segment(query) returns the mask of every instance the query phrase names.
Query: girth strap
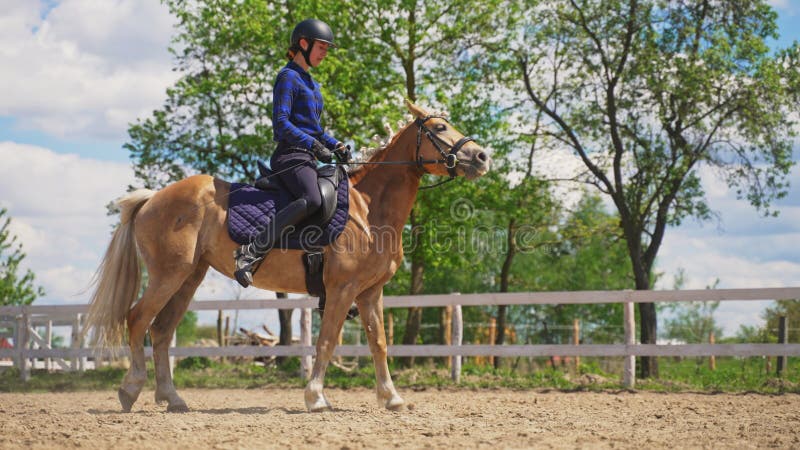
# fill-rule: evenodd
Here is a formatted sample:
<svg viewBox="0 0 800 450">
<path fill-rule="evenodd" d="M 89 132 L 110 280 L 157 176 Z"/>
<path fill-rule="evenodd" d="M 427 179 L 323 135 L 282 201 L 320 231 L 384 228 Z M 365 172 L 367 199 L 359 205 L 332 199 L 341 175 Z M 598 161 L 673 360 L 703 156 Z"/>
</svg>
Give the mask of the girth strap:
<svg viewBox="0 0 800 450">
<path fill-rule="evenodd" d="M 319 298 L 318 304 L 318 308 L 321 318 L 324 312 L 326 303 L 326 292 L 323 279 L 324 267 L 324 254 L 321 249 L 308 251 L 302 255 L 302 259 L 305 270 L 305 274 L 306 288 L 309 294 Z M 346 319 L 349 320 L 358 317 L 358 309 L 353 305 L 348 312 Z"/>
</svg>

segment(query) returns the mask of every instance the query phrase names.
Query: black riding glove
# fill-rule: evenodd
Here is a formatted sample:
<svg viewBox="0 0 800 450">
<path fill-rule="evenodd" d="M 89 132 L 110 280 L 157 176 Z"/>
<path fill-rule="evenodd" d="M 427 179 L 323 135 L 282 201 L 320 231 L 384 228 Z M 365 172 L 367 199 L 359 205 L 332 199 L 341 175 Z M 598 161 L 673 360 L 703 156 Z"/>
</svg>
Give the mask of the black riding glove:
<svg viewBox="0 0 800 450">
<path fill-rule="evenodd" d="M 339 161 L 345 163 L 349 162 L 352 157 L 351 151 L 349 146 L 345 146 L 343 143 L 339 142 L 336 147 L 334 153 Z"/>
<path fill-rule="evenodd" d="M 325 163 L 331 163 L 333 155 L 330 150 L 327 149 L 320 141 L 314 140 L 311 148 L 311 152 L 320 162 Z"/>
</svg>

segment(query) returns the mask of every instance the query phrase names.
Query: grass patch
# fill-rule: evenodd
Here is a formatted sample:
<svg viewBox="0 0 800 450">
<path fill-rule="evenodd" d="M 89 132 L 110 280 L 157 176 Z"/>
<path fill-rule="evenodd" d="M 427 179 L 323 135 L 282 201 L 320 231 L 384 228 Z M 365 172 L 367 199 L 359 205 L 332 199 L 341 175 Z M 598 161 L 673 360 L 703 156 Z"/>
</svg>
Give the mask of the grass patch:
<svg viewBox="0 0 800 450">
<path fill-rule="evenodd" d="M 409 368 L 402 368 L 392 363 L 390 369 L 397 388 L 417 390 L 454 388 L 465 389 L 553 389 L 567 391 L 588 391 L 618 390 L 622 388 L 619 374 L 604 372 L 596 362 L 586 361 L 575 371 L 549 367 L 524 373 L 504 367 L 497 369 L 490 366 L 467 363 L 462 367 L 461 381 L 458 385 L 451 380 L 449 368 L 430 364 Z M 785 377 L 775 378 L 774 371 L 766 373 L 764 360 L 760 358 L 745 358 L 719 357 L 716 371 L 710 370 L 706 358 L 694 358 L 678 360 L 671 358 L 659 358 L 660 379 L 637 380 L 636 389 L 669 392 L 693 391 L 712 392 L 800 393 L 800 358 L 791 358 Z M 250 363 L 227 363 L 198 357 L 180 359 L 174 371 L 174 382 L 177 388 L 224 388 L 245 389 L 265 387 L 284 387 L 301 388 L 306 384 L 299 376 L 299 359 L 293 358 L 278 366 L 266 367 Z M 127 369 L 105 367 L 85 372 L 59 372 L 33 371 L 29 382 L 22 382 L 16 369 L 8 369 L 0 373 L 0 392 L 55 392 L 97 390 L 117 390 Z M 327 387 L 346 389 L 375 387 L 375 371 L 371 361 L 362 358 L 360 366 L 348 371 L 332 365 L 328 369 L 325 383 Z M 152 362 L 148 362 L 147 390 L 155 388 Z"/>
</svg>

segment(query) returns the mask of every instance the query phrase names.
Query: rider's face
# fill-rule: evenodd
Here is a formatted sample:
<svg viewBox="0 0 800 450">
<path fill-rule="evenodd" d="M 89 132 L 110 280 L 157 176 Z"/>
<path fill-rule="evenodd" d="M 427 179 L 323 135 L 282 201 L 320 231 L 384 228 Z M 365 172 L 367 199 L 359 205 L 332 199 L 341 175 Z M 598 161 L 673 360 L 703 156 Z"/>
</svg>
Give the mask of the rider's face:
<svg viewBox="0 0 800 450">
<path fill-rule="evenodd" d="M 311 63 L 312 67 L 317 67 L 327 55 L 329 44 L 325 42 L 320 41 L 316 41 L 313 46 L 309 59 Z"/>
<path fill-rule="evenodd" d="M 313 43 L 313 47 L 309 56 L 309 60 L 311 67 L 317 67 L 327 55 L 329 44 L 321 41 L 317 41 Z M 309 43 L 304 39 L 300 39 L 300 45 L 304 50 L 308 48 Z M 305 68 L 305 61 L 303 58 L 299 58 L 303 60 L 303 64 L 302 64 Z"/>
</svg>

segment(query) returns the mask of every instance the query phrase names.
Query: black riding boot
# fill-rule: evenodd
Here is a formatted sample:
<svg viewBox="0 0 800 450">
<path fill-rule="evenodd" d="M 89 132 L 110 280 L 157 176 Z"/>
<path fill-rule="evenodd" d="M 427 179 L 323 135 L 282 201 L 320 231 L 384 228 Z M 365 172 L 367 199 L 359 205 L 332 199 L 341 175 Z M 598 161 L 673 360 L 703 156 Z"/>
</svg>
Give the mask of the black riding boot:
<svg viewBox="0 0 800 450">
<path fill-rule="evenodd" d="M 301 198 L 292 202 L 277 213 L 268 227 L 264 230 L 251 242 L 242 246 L 234 252 L 235 266 L 234 278 L 244 287 L 249 287 L 253 282 L 253 273 L 256 267 L 273 247 L 282 234 L 287 228 L 296 224 L 308 216 L 306 199 Z"/>
</svg>

